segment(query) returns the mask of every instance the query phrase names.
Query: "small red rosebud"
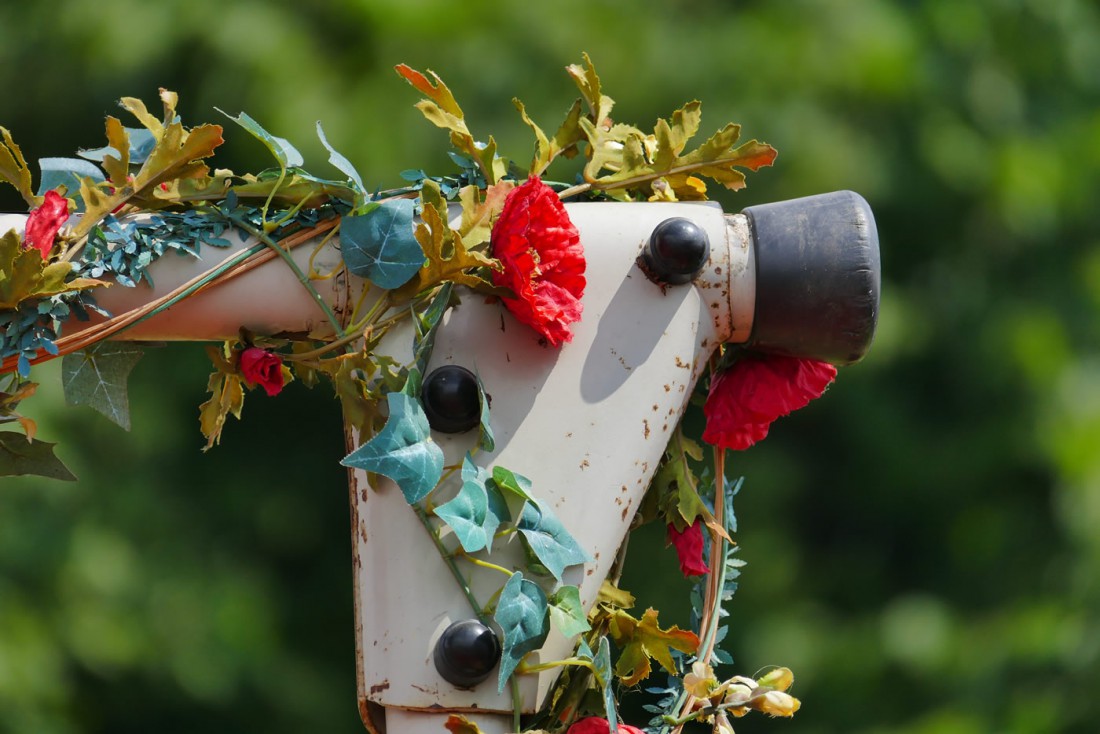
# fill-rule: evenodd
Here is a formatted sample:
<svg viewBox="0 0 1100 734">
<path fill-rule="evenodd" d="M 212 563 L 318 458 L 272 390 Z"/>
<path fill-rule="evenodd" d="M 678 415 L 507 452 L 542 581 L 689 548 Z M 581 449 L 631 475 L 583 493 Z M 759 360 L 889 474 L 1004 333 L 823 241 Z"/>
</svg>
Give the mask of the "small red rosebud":
<svg viewBox="0 0 1100 734">
<path fill-rule="evenodd" d="M 46 192 L 43 203 L 32 211 L 28 217 L 25 227 L 24 242 L 27 247 L 33 247 L 39 250 L 44 260 L 48 259 L 50 253 L 60 229 L 69 217 L 68 200 L 52 190 Z"/>
<path fill-rule="evenodd" d="M 567 730 L 566 734 L 610 734 L 610 724 L 606 719 L 598 717 L 587 717 L 576 722 Z M 628 724 L 620 724 L 617 730 L 617 734 L 646 734 L 643 730 Z"/>
<path fill-rule="evenodd" d="M 683 531 L 678 531 L 672 523 L 667 526 L 667 543 L 674 546 L 679 559 L 681 573 L 686 577 L 703 575 L 709 572 L 709 568 L 703 557 L 704 550 L 702 520 L 697 518 L 694 523 Z"/>
<path fill-rule="evenodd" d="M 240 353 L 238 360 L 238 367 L 241 375 L 249 383 L 258 385 L 263 388 L 268 396 L 275 396 L 281 391 L 284 385 L 284 378 L 282 370 L 282 359 L 276 354 L 257 347 L 248 347 Z"/>
</svg>

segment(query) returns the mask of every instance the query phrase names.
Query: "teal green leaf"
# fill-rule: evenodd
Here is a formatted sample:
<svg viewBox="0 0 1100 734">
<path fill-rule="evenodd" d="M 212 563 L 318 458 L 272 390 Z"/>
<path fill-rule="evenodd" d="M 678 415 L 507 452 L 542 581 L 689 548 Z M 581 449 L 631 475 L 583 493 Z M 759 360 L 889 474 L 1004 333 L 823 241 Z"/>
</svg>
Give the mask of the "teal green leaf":
<svg viewBox="0 0 1100 734">
<path fill-rule="evenodd" d="M 592 557 L 584 551 L 547 506 L 534 507 L 528 502 L 523 509 L 517 527 L 527 545 L 556 580 L 561 581 L 561 574 L 567 566 L 593 561 Z"/>
<path fill-rule="evenodd" d="M 301 154 L 290 142 L 285 139 L 271 134 L 246 113 L 242 112 L 237 118 L 219 109 L 217 110 L 235 122 L 263 143 L 283 168 L 295 167 L 304 165 L 304 160 Z"/>
<path fill-rule="evenodd" d="M 142 349 L 134 344 L 104 341 L 84 350 L 65 355 L 62 362 L 62 377 L 66 403 L 70 405 L 88 405 L 124 429 L 130 429 L 127 381 L 129 374 L 143 354 Z"/>
<path fill-rule="evenodd" d="M 565 638 L 573 637 L 591 629 L 581 603 L 578 586 L 566 585 L 557 589 L 549 598 L 551 620 Z"/>
<path fill-rule="evenodd" d="M 596 654 L 593 660 L 593 664 L 596 680 L 602 691 L 605 710 L 605 717 L 609 723 L 609 727 L 611 731 L 617 730 L 617 714 L 614 690 L 612 685 L 613 673 L 610 657 L 610 648 L 608 640 L 605 636 L 600 638 Z"/>
<path fill-rule="evenodd" d="M 425 259 L 423 249 L 414 236 L 413 227 L 414 201 L 407 199 L 390 199 L 374 207 L 365 214 L 343 217 L 341 224 L 341 245 L 343 258 L 350 272 L 364 278 L 385 289 L 395 289 L 409 281 L 422 267 Z"/>
<path fill-rule="evenodd" d="M 317 121 L 316 126 L 317 134 L 322 144 L 330 154 L 329 163 L 346 175 L 349 179 L 355 183 L 358 192 L 365 192 L 364 184 L 360 175 L 355 167 L 348 159 L 333 148 L 327 139 L 320 121 Z"/>
<path fill-rule="evenodd" d="M 138 128 L 124 127 L 123 129 L 128 137 L 129 147 L 128 159 L 132 165 L 141 165 L 149 156 L 156 144 L 156 139 L 151 131 L 145 128 Z M 113 146 L 107 146 L 96 149 L 78 151 L 78 155 L 85 159 L 101 163 L 108 154 L 118 159 L 121 151 L 116 150 Z"/>
<path fill-rule="evenodd" d="M 504 633 L 503 649 L 498 678 L 498 691 L 503 691 L 505 684 L 524 656 L 542 645 L 549 632 L 548 602 L 545 594 L 537 584 L 524 578 L 521 572 L 515 572 L 507 582 L 501 592 L 494 617 Z"/>
<path fill-rule="evenodd" d="M 75 481 L 76 477 L 71 472 L 52 452 L 56 444 L 37 440 L 28 440 L 24 434 L 12 431 L 0 431 L 0 476 L 11 476 L 34 475 L 66 481 Z"/>
<path fill-rule="evenodd" d="M 442 449 L 432 441 L 428 422 L 418 400 L 402 392 L 392 392 L 387 395 L 389 410 L 389 417 L 384 427 L 376 436 L 344 458 L 341 464 L 386 476 L 398 484 L 408 503 L 413 504 L 430 494 L 442 475 L 444 459 Z"/>
<path fill-rule="evenodd" d="M 506 490 L 534 505 L 538 508 L 537 500 L 529 493 L 532 485 L 530 480 L 523 476 L 501 466 L 494 466 L 492 473 L 492 480 L 500 490 Z"/>
<path fill-rule="evenodd" d="M 486 487 L 490 475 L 485 469 L 475 464 L 467 453 L 461 470 L 462 486 L 458 494 L 450 501 L 436 508 L 435 514 L 451 527 L 463 548 L 468 553 L 491 548 L 493 538 L 502 521 L 509 518 L 507 508 L 498 490 Z"/>
<path fill-rule="evenodd" d="M 79 191 L 82 177 L 88 178 L 97 183 L 105 181 L 105 175 L 99 167 L 85 160 L 74 158 L 55 157 L 39 159 L 40 174 L 40 184 L 37 192 L 39 196 L 64 184 L 68 193 L 74 193 Z M 82 201 L 77 197 L 78 204 Z"/>
</svg>

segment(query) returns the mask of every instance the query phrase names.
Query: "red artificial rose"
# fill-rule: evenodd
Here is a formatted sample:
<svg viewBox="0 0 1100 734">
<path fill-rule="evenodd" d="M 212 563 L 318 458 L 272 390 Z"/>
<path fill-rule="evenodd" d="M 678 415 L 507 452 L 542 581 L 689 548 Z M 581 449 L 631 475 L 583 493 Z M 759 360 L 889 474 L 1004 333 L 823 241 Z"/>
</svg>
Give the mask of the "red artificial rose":
<svg viewBox="0 0 1100 734">
<path fill-rule="evenodd" d="M 697 518 L 694 523 L 683 531 L 678 531 L 673 523 L 667 526 L 666 544 L 673 545 L 678 555 L 681 573 L 686 577 L 703 575 L 709 572 L 709 568 L 703 557 L 704 545 L 702 520 Z"/>
<path fill-rule="evenodd" d="M 713 378 L 704 408 L 706 423 L 703 440 L 724 449 L 743 450 L 765 437 L 772 421 L 803 407 L 821 395 L 837 374 L 836 367 L 825 362 L 778 355 L 746 355 L 739 359 L 728 369 Z"/>
<path fill-rule="evenodd" d="M 275 396 L 281 391 L 284 385 L 284 378 L 282 370 L 282 360 L 278 355 L 257 347 L 248 347 L 239 354 L 238 366 L 241 374 L 247 382 L 261 386 L 269 396 Z"/>
<path fill-rule="evenodd" d="M 44 260 L 48 258 L 58 232 L 69 216 L 68 205 L 68 200 L 52 190 L 46 192 L 43 203 L 30 212 L 25 227 L 24 242 L 27 247 L 33 247 L 39 250 Z"/>
<path fill-rule="evenodd" d="M 533 327 L 553 347 L 573 339 L 569 325 L 581 319 L 582 305 L 580 301 L 586 285 L 584 274 L 586 265 L 578 231 L 571 221 L 557 194 L 537 177 L 531 176 L 528 181 L 509 192 L 500 215 L 493 228 L 491 238 L 492 255 L 502 263 L 504 271 L 492 273 L 493 284 L 511 289 L 516 298 L 503 298 L 505 305 L 519 321 Z"/>
<path fill-rule="evenodd" d="M 598 717 L 587 717 L 576 722 L 567 730 L 566 734 L 610 734 L 610 724 L 606 719 Z M 617 731 L 618 734 L 646 734 L 643 730 L 628 724 L 619 724 Z"/>
</svg>

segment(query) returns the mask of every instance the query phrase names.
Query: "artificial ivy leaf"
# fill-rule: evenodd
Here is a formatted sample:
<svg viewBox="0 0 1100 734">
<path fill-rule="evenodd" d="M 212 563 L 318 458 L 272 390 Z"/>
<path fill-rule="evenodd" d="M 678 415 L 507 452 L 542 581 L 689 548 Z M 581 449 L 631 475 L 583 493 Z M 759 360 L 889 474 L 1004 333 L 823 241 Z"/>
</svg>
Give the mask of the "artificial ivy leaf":
<svg viewBox="0 0 1100 734">
<path fill-rule="evenodd" d="M 375 424 L 378 417 L 378 405 L 380 398 L 368 389 L 368 382 L 377 370 L 376 360 L 365 352 L 358 352 L 340 356 L 334 360 L 327 360 L 322 363 L 333 377 L 334 388 L 340 400 L 344 419 L 346 423 L 356 428 L 363 437 L 373 435 L 378 428 Z"/>
<path fill-rule="evenodd" d="M 334 149 L 326 138 L 321 122 L 319 120 L 316 124 L 317 134 L 322 144 L 330 154 L 329 163 L 346 175 L 349 179 L 355 183 L 358 192 L 365 192 L 365 188 L 361 177 L 354 165 L 344 156 Z"/>
<path fill-rule="evenodd" d="M 151 131 L 145 127 L 139 128 L 123 127 L 129 146 L 127 154 L 131 165 L 140 165 L 145 161 L 155 145 L 156 140 Z M 80 150 L 77 154 L 81 157 L 94 162 L 103 162 L 105 157 L 109 155 L 118 158 L 121 151 L 116 149 L 113 144 L 96 149 L 86 150 Z M 108 137 L 112 135 L 109 130 Z"/>
<path fill-rule="evenodd" d="M 64 394 L 67 405 L 88 405 L 128 431 L 130 427 L 127 381 L 130 372 L 143 355 L 141 348 L 133 344 L 103 341 L 85 350 L 74 352 L 63 357 L 62 365 Z"/>
<path fill-rule="evenodd" d="M 529 479 L 501 466 L 494 466 L 492 472 L 492 478 L 495 485 L 502 490 L 506 490 L 520 497 L 538 509 L 538 503 L 529 492 L 532 485 Z"/>
<path fill-rule="evenodd" d="M 612 679 L 612 670 L 610 658 L 610 647 L 607 637 L 603 635 L 599 641 L 596 653 L 593 659 L 593 666 L 597 683 L 601 688 L 606 718 L 609 724 L 609 730 L 618 731 L 617 711 Z"/>
<path fill-rule="evenodd" d="M 504 632 L 503 650 L 499 668 L 498 692 L 503 691 L 506 682 L 525 655 L 541 646 L 549 633 L 548 601 L 542 589 L 535 583 L 524 578 L 521 572 L 516 572 L 508 580 L 501 591 L 494 618 Z"/>
<path fill-rule="evenodd" d="M 471 271 L 480 267 L 493 265 L 495 261 L 478 252 L 468 250 L 459 233 L 450 228 L 447 219 L 447 204 L 441 195 L 439 185 L 432 180 L 425 180 L 420 193 L 422 204 L 421 222 L 416 226 L 415 235 L 426 259 L 421 262 L 423 266 L 396 294 L 398 298 L 411 297 L 444 281 L 475 288 L 488 285 L 483 278 Z"/>
<path fill-rule="evenodd" d="M 66 481 L 75 481 L 76 477 L 71 472 L 53 453 L 56 444 L 27 438 L 23 435 L 12 431 L 0 431 L 0 476 L 11 476 L 34 475 Z"/>
<path fill-rule="evenodd" d="M 102 163 L 113 185 L 117 188 L 125 187 L 128 183 L 130 168 L 130 143 L 128 133 L 117 118 L 108 116 L 105 123 L 105 132 L 109 145 L 114 151 L 104 155 Z"/>
<path fill-rule="evenodd" d="M 23 249 L 19 235 L 12 229 L 0 236 L 0 309 L 14 309 L 21 302 L 30 298 L 38 298 L 105 285 L 102 281 L 86 278 L 66 279 L 73 267 L 67 262 L 46 263 L 39 251 L 33 248 Z"/>
<path fill-rule="evenodd" d="M 567 566 L 593 561 L 592 557 L 584 551 L 547 506 L 543 505 L 536 507 L 529 502 L 524 507 L 516 526 L 531 550 L 556 580 L 560 582 L 562 573 Z"/>
<path fill-rule="evenodd" d="M 236 118 L 221 110 L 217 110 L 239 125 L 260 141 L 278 161 L 282 169 L 304 165 L 304 159 L 301 154 L 288 140 L 271 134 L 254 119 L 243 111 Z"/>
<path fill-rule="evenodd" d="M 432 492 L 442 475 L 444 458 L 442 449 L 431 439 L 429 425 L 419 401 L 406 393 L 392 392 L 387 395 L 389 417 L 384 427 L 377 435 L 344 458 L 340 464 L 387 476 L 398 485 L 409 504 L 417 503 Z"/>
<path fill-rule="evenodd" d="M 410 281 L 425 264 L 425 253 L 413 232 L 414 202 L 408 199 L 390 199 L 374 206 L 365 214 L 343 217 L 340 225 L 342 256 L 350 272 L 386 289 L 396 289 Z"/>
<path fill-rule="evenodd" d="M 464 716 L 456 714 L 450 714 L 447 720 L 444 724 L 445 728 L 453 734 L 483 734 L 482 730 L 473 722 L 472 722 Z"/>
<path fill-rule="evenodd" d="M 38 160 L 40 171 L 40 183 L 37 195 L 42 195 L 61 186 L 65 186 L 67 191 L 79 191 L 82 176 L 97 182 L 105 181 L 104 173 L 95 165 L 87 161 L 76 158 L 53 157 L 55 158 L 42 158 Z"/>
<path fill-rule="evenodd" d="M 0 146 L 0 179 L 14 186 L 30 207 L 36 206 L 38 202 L 32 190 L 32 183 L 30 171 L 19 147 L 14 141 L 8 129 L 0 126 L 0 134 L 4 138 Z"/>
<path fill-rule="evenodd" d="M 610 614 L 609 633 L 621 652 L 614 671 L 624 685 L 631 686 L 648 677 L 651 671 L 650 658 L 657 660 L 668 673 L 677 675 L 675 663 L 671 655 L 671 648 L 686 653 L 696 652 L 700 641 L 693 632 L 682 630 L 675 626 L 664 630 L 659 627 L 657 610 L 648 608 L 640 621 L 623 610 L 615 610 Z"/>
<path fill-rule="evenodd" d="M 435 514 L 451 527 L 466 553 L 472 553 L 485 549 L 491 549 L 492 539 L 503 519 L 508 519 L 507 508 L 498 490 L 492 489 L 497 501 L 490 501 L 490 490 L 485 486 L 490 476 L 487 471 L 473 462 L 471 456 L 467 453 L 461 471 L 462 487 L 453 499 L 435 509 Z"/>
<path fill-rule="evenodd" d="M 551 620 L 566 639 L 573 637 L 591 629 L 581 603 L 578 586 L 566 585 L 558 588 L 549 598 Z"/>
</svg>

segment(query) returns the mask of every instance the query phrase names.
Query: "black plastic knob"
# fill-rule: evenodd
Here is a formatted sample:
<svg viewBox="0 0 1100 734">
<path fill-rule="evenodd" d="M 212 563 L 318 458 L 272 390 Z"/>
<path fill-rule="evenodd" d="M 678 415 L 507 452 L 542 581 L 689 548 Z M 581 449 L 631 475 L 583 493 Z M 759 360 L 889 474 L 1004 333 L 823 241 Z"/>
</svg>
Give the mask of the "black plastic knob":
<svg viewBox="0 0 1100 734">
<path fill-rule="evenodd" d="M 457 365 L 446 365 L 433 370 L 424 381 L 422 388 L 422 403 L 431 428 L 444 433 L 461 433 L 480 425 L 481 410 L 477 377 L 469 370 Z"/>
<path fill-rule="evenodd" d="M 657 283 L 676 285 L 690 282 L 700 273 L 709 258 L 710 252 L 709 238 L 704 230 L 688 218 L 674 217 L 661 222 L 653 231 L 642 252 L 640 265 L 650 279 Z"/>
<path fill-rule="evenodd" d="M 755 315 L 749 344 L 754 349 L 828 361 L 840 365 L 857 362 L 869 349 L 877 323 L 881 283 L 878 234 L 873 214 L 865 199 L 849 190 L 750 207 L 744 210 L 752 232 L 756 277 Z"/>
<path fill-rule="evenodd" d="M 453 623 L 443 632 L 436 644 L 433 657 L 436 669 L 444 679 L 456 686 L 464 688 L 472 688 L 488 678 L 500 660 L 502 652 L 500 641 L 492 629 L 476 619 L 469 619 Z"/>
</svg>

